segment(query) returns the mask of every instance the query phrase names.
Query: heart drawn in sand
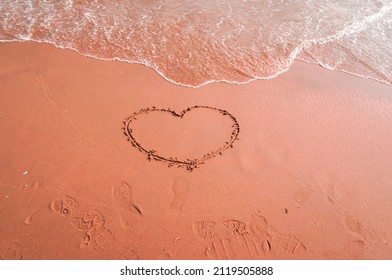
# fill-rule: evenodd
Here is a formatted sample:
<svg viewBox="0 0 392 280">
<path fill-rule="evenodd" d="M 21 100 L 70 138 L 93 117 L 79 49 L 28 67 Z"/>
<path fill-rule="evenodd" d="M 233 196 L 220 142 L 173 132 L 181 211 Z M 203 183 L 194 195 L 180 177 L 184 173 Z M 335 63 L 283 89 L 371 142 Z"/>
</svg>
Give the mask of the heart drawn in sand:
<svg viewBox="0 0 392 280">
<path fill-rule="evenodd" d="M 185 168 L 190 171 L 205 163 L 206 161 L 223 153 L 226 150 L 233 147 L 233 143 L 238 139 L 240 128 L 236 118 L 226 110 L 208 106 L 201 106 L 197 105 L 188 108 L 178 113 L 170 109 L 162 109 L 154 107 L 142 109 L 139 111 L 134 113 L 129 117 L 123 121 L 123 131 L 129 142 L 141 152 L 146 154 L 148 161 L 152 160 L 166 162 L 169 167 L 174 166 Z M 189 112 L 196 113 L 196 110 L 207 110 L 211 112 L 218 113 L 225 121 L 229 121 L 231 124 L 231 132 L 230 137 L 223 142 L 218 148 L 199 157 L 191 159 L 189 158 L 184 159 L 161 154 L 155 150 L 147 147 L 136 139 L 134 128 L 137 118 L 153 113 L 165 114 L 159 117 L 165 117 L 170 116 L 181 119 Z M 201 135 L 204 137 L 208 138 L 208 135 Z M 176 143 L 174 143 L 175 148 Z"/>
</svg>

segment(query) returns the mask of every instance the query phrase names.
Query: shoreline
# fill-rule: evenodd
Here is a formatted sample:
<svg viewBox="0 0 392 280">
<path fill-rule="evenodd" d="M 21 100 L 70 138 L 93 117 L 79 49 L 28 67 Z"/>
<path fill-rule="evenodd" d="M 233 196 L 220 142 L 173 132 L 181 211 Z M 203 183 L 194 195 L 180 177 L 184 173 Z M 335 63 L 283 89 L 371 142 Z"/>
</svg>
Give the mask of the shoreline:
<svg viewBox="0 0 392 280">
<path fill-rule="evenodd" d="M 355 77 L 366 79 L 380 83 L 387 86 L 392 86 L 384 81 L 379 80 L 370 76 L 363 76 L 359 74 L 352 73 L 348 71 L 341 69 L 331 69 L 327 68 L 316 62 L 307 61 L 298 57 L 291 59 L 294 61 L 286 69 L 282 70 L 271 76 L 265 77 L 255 77 L 248 80 L 239 82 L 226 80 L 209 80 L 198 85 L 194 85 L 184 84 L 171 79 L 165 76 L 162 72 L 150 65 L 142 62 L 134 61 L 129 61 L 118 58 L 109 59 L 103 58 L 98 57 L 80 52 L 77 49 L 66 47 L 57 46 L 52 43 L 46 42 L 35 41 L 30 39 L 26 41 L 1 41 L 0 39 L 0 44 L 18 44 L 23 43 L 42 44 L 62 50 L 74 52 L 79 55 L 92 59 L 108 62 L 117 62 L 138 65 L 145 67 L 152 70 L 167 82 L 171 83 L 177 86 L 196 89 L 203 87 L 210 84 L 222 83 L 230 85 L 245 85 L 252 82 L 259 81 L 274 79 L 280 75 L 290 70 L 293 63 L 300 63 L 316 65 L 326 70 L 331 71 L 335 71 L 351 75 Z"/>
<path fill-rule="evenodd" d="M 391 259 L 392 225 L 388 223 L 392 194 L 391 185 L 392 149 L 389 142 L 391 136 L 392 100 L 390 85 L 296 61 L 288 71 L 273 79 L 253 81 L 243 85 L 214 83 L 197 88 L 189 88 L 171 84 L 148 67 L 120 62 L 96 60 L 45 44 L 26 42 L 0 44 L 0 54 L 3 64 L 0 74 L 2 93 L 0 105 L 2 131 L 0 137 L 2 149 L 0 168 L 2 230 L 0 253 L 11 258 L 36 259 L 334 259 Z M 122 130 L 122 121 L 141 109 L 153 106 L 178 112 L 193 106 L 206 106 L 225 110 L 234 116 L 241 128 L 239 139 L 232 148 L 213 158 L 192 172 L 179 168 L 168 168 L 165 163 L 150 161 L 127 141 Z M 223 144 L 230 129 L 225 118 L 208 113 L 188 115 L 174 125 L 170 117 L 159 115 L 138 127 L 141 141 L 175 156 L 189 153 L 197 157 L 202 152 L 208 152 Z M 161 127 L 172 131 L 162 135 Z"/>
</svg>

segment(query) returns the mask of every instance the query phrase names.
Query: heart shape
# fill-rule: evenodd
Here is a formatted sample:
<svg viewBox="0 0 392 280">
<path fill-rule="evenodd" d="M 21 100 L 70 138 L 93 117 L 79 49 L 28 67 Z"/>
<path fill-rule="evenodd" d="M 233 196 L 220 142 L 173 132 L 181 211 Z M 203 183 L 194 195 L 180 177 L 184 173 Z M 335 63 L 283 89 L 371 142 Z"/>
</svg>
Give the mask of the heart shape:
<svg viewBox="0 0 392 280">
<path fill-rule="evenodd" d="M 239 124 L 234 116 L 225 110 L 213 107 L 195 105 L 197 106 L 190 107 L 178 113 L 170 109 L 162 109 L 154 107 L 142 109 L 139 111 L 134 113 L 129 117 L 123 121 L 123 131 L 129 142 L 141 152 L 147 155 L 147 159 L 150 161 L 152 160 L 166 162 L 169 167 L 174 166 L 186 168 L 187 170 L 191 171 L 203 164 L 208 160 L 218 155 L 221 155 L 226 150 L 233 147 L 233 143 L 237 140 L 240 130 Z M 193 159 L 179 159 L 175 157 L 169 157 L 159 154 L 154 150 L 145 148 L 141 143 L 137 141 L 132 125 L 135 120 L 137 120 L 137 117 L 155 112 L 156 113 L 170 114 L 171 116 L 182 119 L 186 113 L 196 109 L 204 109 L 211 110 L 220 114 L 226 118 L 229 118 L 232 124 L 232 129 L 230 138 L 224 144 L 214 151 L 204 154 L 202 157 Z"/>
</svg>

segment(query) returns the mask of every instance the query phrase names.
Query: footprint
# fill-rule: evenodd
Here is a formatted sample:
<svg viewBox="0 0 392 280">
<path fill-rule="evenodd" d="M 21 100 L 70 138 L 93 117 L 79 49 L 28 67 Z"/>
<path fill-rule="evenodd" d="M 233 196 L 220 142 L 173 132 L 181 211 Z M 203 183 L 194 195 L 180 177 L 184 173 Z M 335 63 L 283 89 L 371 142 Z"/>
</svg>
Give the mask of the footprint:
<svg viewBox="0 0 392 280">
<path fill-rule="evenodd" d="M 96 209 L 90 209 L 86 211 L 81 210 L 77 201 L 74 197 L 65 194 L 61 199 L 52 201 L 49 206 L 52 211 L 64 217 L 67 217 L 70 224 L 73 228 L 84 233 L 79 245 L 79 248 L 83 249 L 87 247 L 96 249 L 100 249 L 104 252 L 110 249 L 112 243 L 115 239 L 111 231 L 105 227 L 106 220 L 103 214 Z M 31 223 L 31 217 L 34 213 L 25 219 L 25 224 Z"/>
<path fill-rule="evenodd" d="M 70 223 L 76 230 L 84 232 L 84 235 L 81 241 L 80 240 L 79 248 L 83 249 L 87 247 L 91 247 L 95 249 L 102 249 L 104 252 L 111 248 L 111 244 L 115 239 L 113 235 L 110 230 L 105 227 L 105 219 L 102 213 L 95 209 L 91 209 L 81 217 L 75 217 L 71 219 Z"/>
<path fill-rule="evenodd" d="M 218 231 L 219 224 L 215 222 L 211 221 L 198 221 L 192 225 L 193 233 L 203 241 L 204 241 L 204 253 L 207 258 L 216 260 L 223 259 L 229 259 L 225 252 L 228 246 L 227 242 L 221 240 Z"/>
<path fill-rule="evenodd" d="M 112 197 L 113 207 L 118 217 L 118 220 L 121 226 L 120 228 L 127 234 L 129 238 L 136 242 L 140 241 L 142 236 L 143 226 L 143 210 L 139 205 L 134 202 L 133 197 L 132 189 L 131 185 L 124 181 L 120 184 L 112 187 Z"/>
<path fill-rule="evenodd" d="M 204 239 L 211 239 L 215 237 L 214 232 L 216 223 L 211 221 L 198 221 L 200 222 L 196 222 L 193 226 L 193 230 L 196 235 Z"/>
<path fill-rule="evenodd" d="M 279 233 L 275 233 L 277 234 L 272 235 L 270 244 L 272 248 L 276 246 L 278 247 L 278 251 L 283 250 L 291 254 L 294 254 L 301 255 L 305 253 L 307 249 L 306 248 L 298 238 L 292 235 L 283 234 Z"/>
<path fill-rule="evenodd" d="M 300 256 L 306 252 L 306 248 L 299 238 L 293 235 L 279 232 L 270 226 L 266 218 L 259 211 L 251 215 L 249 223 L 245 223 L 241 221 L 233 219 L 223 221 L 218 223 L 210 221 L 201 221 L 193 225 L 194 233 L 201 237 L 206 241 L 205 254 L 209 259 L 259 259 L 271 257 L 286 257 L 292 254 Z"/>
<path fill-rule="evenodd" d="M 262 249 L 266 254 L 272 250 L 278 253 L 284 251 L 288 252 L 292 254 L 302 254 L 306 252 L 306 248 L 298 238 L 292 235 L 279 232 L 269 225 L 266 218 L 262 216 L 259 211 L 251 216 L 251 227 L 254 238 L 258 242 L 259 242 Z"/>
<path fill-rule="evenodd" d="M 242 222 L 241 221 L 232 219 L 233 220 L 226 220 L 219 223 L 203 221 L 196 224 L 195 227 L 195 232 L 207 242 L 205 249 L 205 254 L 208 258 L 215 259 L 246 259 L 259 258 L 260 256 L 261 247 L 258 248 L 257 244 L 251 235 L 249 226 Z"/>
<path fill-rule="evenodd" d="M 74 211 L 79 208 L 79 203 L 71 196 L 67 195 L 58 200 L 53 200 L 50 204 L 49 206 L 51 210 L 60 215 L 64 217 L 71 216 Z"/>
<path fill-rule="evenodd" d="M 260 211 L 259 211 L 251 215 L 249 228 L 253 239 L 256 245 L 256 250 L 259 255 L 266 255 L 272 253 L 279 255 L 286 252 L 292 254 L 296 254 L 300 255 L 306 253 L 306 248 L 304 244 L 300 240 L 300 239 L 293 235 L 280 232 L 276 230 L 269 224 L 267 220 Z"/>
<path fill-rule="evenodd" d="M 98 250 L 98 249 L 105 255 L 109 252 L 111 251 L 112 245 L 115 240 L 115 239 L 111 231 L 106 228 L 104 228 L 98 232 L 90 231 L 85 231 L 82 239 L 79 244 L 79 248 L 81 249 L 90 248 Z"/>
<path fill-rule="evenodd" d="M 19 245 L 16 241 L 4 240 L 0 242 L 0 258 L 3 260 L 19 260 L 23 259 L 22 251 L 20 246 Z"/>
<path fill-rule="evenodd" d="M 268 235 L 268 231 L 270 227 L 268 223 L 266 218 L 259 212 L 255 212 L 257 213 L 252 214 L 250 220 L 250 228 L 254 239 L 261 243 L 265 241 L 271 235 Z"/>
<path fill-rule="evenodd" d="M 244 223 L 240 221 L 236 220 L 227 220 L 222 223 L 227 229 L 229 233 L 238 238 L 238 237 L 248 233 L 247 225 Z"/>
<path fill-rule="evenodd" d="M 172 186 L 172 191 L 174 195 L 173 201 L 171 203 L 169 207 L 170 211 L 178 213 L 181 212 L 185 202 L 188 194 L 189 188 L 187 181 L 181 178 L 176 178 L 173 183 Z"/>
<path fill-rule="evenodd" d="M 83 217 L 76 217 L 71 220 L 71 224 L 76 230 L 92 233 L 97 233 L 103 230 L 104 229 L 105 219 L 103 215 L 97 210 L 93 209 L 91 209 L 86 213 L 85 213 Z"/>
<path fill-rule="evenodd" d="M 115 206 L 118 210 L 119 217 L 121 225 L 123 229 L 132 228 L 136 220 L 134 220 L 143 216 L 142 208 L 133 201 L 132 190 L 131 186 L 127 182 L 123 181 L 120 186 L 114 186 L 112 189 L 112 199 Z"/>
<path fill-rule="evenodd" d="M 213 241 L 205 247 L 205 254 L 209 259 L 220 260 L 226 260 L 233 259 L 235 258 L 235 254 L 233 249 L 231 243 L 230 239 L 218 239 L 220 240 Z"/>
<path fill-rule="evenodd" d="M 237 258 L 260 258 L 262 255 L 262 243 L 257 241 L 257 239 L 253 236 L 251 227 L 243 222 L 235 220 L 230 220 L 223 223 L 227 228 L 230 235 L 231 240 L 236 252 Z"/>
</svg>

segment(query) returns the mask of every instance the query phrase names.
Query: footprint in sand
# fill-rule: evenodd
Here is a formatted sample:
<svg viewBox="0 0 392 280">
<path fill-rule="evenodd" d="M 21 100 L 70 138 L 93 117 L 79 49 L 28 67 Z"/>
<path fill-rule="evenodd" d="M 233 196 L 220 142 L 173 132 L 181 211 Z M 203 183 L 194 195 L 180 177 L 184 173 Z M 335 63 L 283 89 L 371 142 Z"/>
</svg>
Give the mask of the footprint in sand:
<svg viewBox="0 0 392 280">
<path fill-rule="evenodd" d="M 67 195 L 65 195 L 59 200 L 53 200 L 50 204 L 49 206 L 51 210 L 60 215 L 64 217 L 66 217 L 70 216 L 79 208 L 79 204 L 76 200 L 76 199 L 71 196 Z"/>
<path fill-rule="evenodd" d="M 204 239 L 213 239 L 214 237 L 214 235 L 216 223 L 212 221 L 200 221 L 193 224 L 193 230 L 196 235 Z"/>
<path fill-rule="evenodd" d="M 214 228 L 200 228 L 199 236 L 204 238 L 207 243 L 204 253 L 210 259 L 216 259 L 221 260 L 228 259 L 255 259 L 260 258 L 260 249 L 257 248 L 257 245 L 254 241 L 246 224 L 237 220 L 226 220 L 215 225 L 211 222 L 203 222 L 198 225 L 214 225 Z M 207 229 L 208 235 L 204 234 Z"/>
<path fill-rule="evenodd" d="M 251 217 L 250 225 L 253 237 L 256 242 L 260 245 L 264 252 L 268 253 L 269 252 L 274 253 L 277 255 L 285 255 L 286 253 L 293 254 L 300 256 L 306 253 L 306 248 L 300 240 L 295 236 L 291 234 L 278 231 L 268 224 L 267 219 L 259 212 L 255 212 Z"/>
<path fill-rule="evenodd" d="M 218 260 L 222 260 L 235 259 L 236 255 L 232 247 L 231 241 L 230 239 L 220 238 L 222 239 L 212 241 L 211 243 L 206 246 L 205 251 L 205 255 L 210 259 Z"/>
<path fill-rule="evenodd" d="M 109 247 L 114 238 L 111 232 L 105 226 L 105 218 L 101 212 L 95 209 L 90 209 L 86 211 L 82 211 L 79 206 L 79 202 L 74 197 L 66 195 L 60 199 L 51 201 L 49 206 L 52 211 L 63 217 L 67 218 L 73 228 L 84 233 L 83 237 L 80 243 L 80 248 L 90 247 L 97 248 Z M 29 217 L 24 221 L 29 223 Z"/>
<path fill-rule="evenodd" d="M 253 238 L 249 229 L 249 226 L 242 222 L 237 220 L 226 220 L 223 224 L 226 228 L 226 243 L 230 243 L 232 247 L 226 246 L 227 250 L 228 259 L 238 258 L 242 259 L 249 258 L 260 258 L 261 256 L 260 248 Z"/>
<path fill-rule="evenodd" d="M 176 178 L 173 183 L 172 186 L 172 190 L 174 197 L 168 209 L 172 212 L 179 213 L 181 212 L 187 197 L 189 189 L 188 182 L 185 180 L 181 178 Z"/>
<path fill-rule="evenodd" d="M 120 222 L 123 229 L 128 229 L 134 227 L 134 225 L 143 214 L 142 208 L 133 201 L 132 190 L 131 186 L 127 182 L 123 181 L 120 186 L 114 186 L 112 189 L 112 195 L 113 203 L 118 211 Z"/>
<path fill-rule="evenodd" d="M 80 243 L 80 248 L 82 249 L 88 246 L 92 246 L 94 248 L 100 248 L 105 250 L 110 247 L 111 242 L 114 240 L 114 237 L 110 230 L 105 227 L 105 218 L 102 213 L 95 209 L 90 209 L 81 216 L 72 218 L 70 222 L 71 224 L 76 230 L 84 232 L 84 236 Z"/>
<path fill-rule="evenodd" d="M 303 256 L 307 249 L 298 238 L 293 235 L 279 232 L 269 225 L 266 218 L 259 212 L 252 215 L 248 224 L 234 219 L 223 221 L 219 223 L 208 221 L 197 222 L 194 226 L 194 231 L 197 236 L 202 237 L 207 243 L 205 250 L 205 255 L 211 259 L 260 259 L 274 257 L 290 257 L 290 255 Z"/>
<path fill-rule="evenodd" d="M 81 217 L 76 217 L 71 219 L 71 225 L 76 229 L 80 231 L 93 232 L 99 232 L 104 228 L 105 220 L 104 216 L 98 211 L 94 209 L 90 209 Z"/>
</svg>

